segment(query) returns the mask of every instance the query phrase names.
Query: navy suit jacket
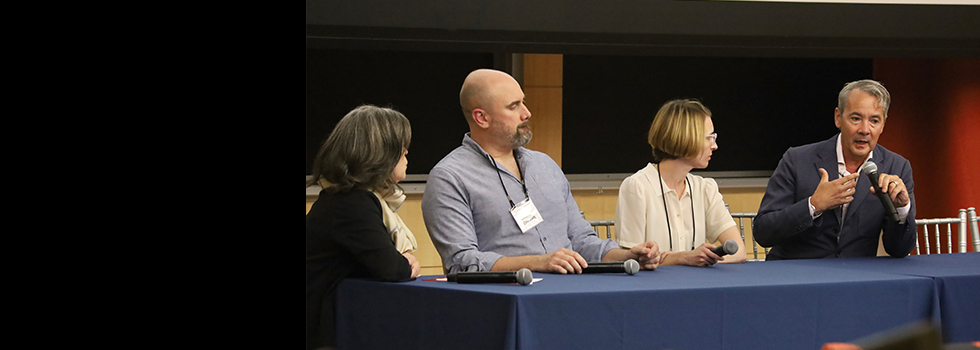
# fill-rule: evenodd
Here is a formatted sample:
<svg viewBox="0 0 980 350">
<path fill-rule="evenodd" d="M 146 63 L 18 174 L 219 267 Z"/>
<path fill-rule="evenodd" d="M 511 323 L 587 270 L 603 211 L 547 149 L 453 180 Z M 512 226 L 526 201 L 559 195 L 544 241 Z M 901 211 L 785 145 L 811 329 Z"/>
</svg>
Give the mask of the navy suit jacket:
<svg viewBox="0 0 980 350">
<path fill-rule="evenodd" d="M 904 257 L 910 253 L 916 240 L 914 183 L 910 161 L 878 144 L 874 149 L 872 160 L 878 167 L 878 172 L 900 176 L 907 187 L 911 203 L 907 219 L 900 224 L 885 218 L 884 208 L 879 199 L 870 192 L 871 181 L 862 174 L 858 179 L 854 199 L 850 204 L 842 221 L 840 207 L 826 211 L 816 219 L 812 219 L 809 210 L 808 198 L 813 194 L 821 178 L 818 168 L 827 170 L 829 182 L 839 178 L 836 148 L 837 135 L 828 140 L 789 149 L 785 152 L 769 182 L 758 213 L 753 223 L 753 233 L 757 241 L 764 247 L 772 247 L 766 260 L 876 256 L 879 234 L 883 229 L 882 241 L 886 252 L 893 257 Z"/>
</svg>

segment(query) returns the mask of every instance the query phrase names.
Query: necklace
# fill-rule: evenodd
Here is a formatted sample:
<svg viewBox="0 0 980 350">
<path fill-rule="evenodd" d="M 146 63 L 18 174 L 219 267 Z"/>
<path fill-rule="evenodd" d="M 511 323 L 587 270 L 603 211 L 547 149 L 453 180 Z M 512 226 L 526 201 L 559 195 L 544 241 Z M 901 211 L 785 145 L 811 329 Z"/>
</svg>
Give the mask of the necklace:
<svg viewBox="0 0 980 350">
<path fill-rule="evenodd" d="M 501 172 L 496 162 L 490 154 L 486 154 L 490 162 L 490 165 L 496 169 L 498 177 L 503 188 L 506 196 L 510 204 L 512 209 L 516 206 L 509 194 L 502 180 Z M 517 168 L 522 180 L 520 182 L 522 186 L 524 194 L 526 199 L 529 199 L 528 192 L 522 171 L 519 164 L 516 160 L 516 149 L 512 152 L 515 154 L 515 163 L 517 163 Z"/>
<path fill-rule="evenodd" d="M 670 250 L 673 251 L 672 243 L 673 239 L 669 218 L 670 218 L 666 202 L 666 194 L 663 189 L 663 183 L 662 176 L 660 173 L 659 162 L 657 166 L 658 177 L 665 211 L 666 221 L 668 232 Z M 693 187 L 687 179 L 687 175 L 685 175 L 685 184 L 688 186 L 691 205 L 692 219 L 692 243 L 691 250 L 694 250 L 696 235 L 696 225 L 694 217 L 693 194 Z"/>
</svg>

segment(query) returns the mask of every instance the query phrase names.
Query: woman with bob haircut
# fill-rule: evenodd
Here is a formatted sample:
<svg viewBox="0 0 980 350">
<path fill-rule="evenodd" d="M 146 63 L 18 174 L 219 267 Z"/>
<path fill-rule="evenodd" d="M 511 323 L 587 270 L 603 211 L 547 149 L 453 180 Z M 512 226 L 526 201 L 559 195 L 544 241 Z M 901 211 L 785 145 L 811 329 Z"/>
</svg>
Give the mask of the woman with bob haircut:
<svg viewBox="0 0 980 350">
<path fill-rule="evenodd" d="M 336 126 L 321 148 L 314 161 L 311 181 L 306 186 L 318 184 L 323 188 L 306 217 L 306 321 L 307 349 L 331 348 L 335 346 L 335 290 L 341 280 L 350 277 L 370 278 L 396 282 L 413 280 L 420 273 L 419 263 L 411 253 L 417 249 L 415 238 L 395 212 L 406 198 L 397 183 L 406 177 L 407 155 L 411 137 L 410 123 L 404 115 L 392 109 L 363 105 L 349 112 Z"/>
<path fill-rule="evenodd" d="M 652 149 L 654 162 L 624 180 L 620 187 L 615 217 L 618 244 L 625 248 L 651 240 L 656 241 L 661 248 L 661 265 L 710 266 L 718 262 L 745 262 L 746 256 L 743 241 L 733 219 L 726 208 L 715 180 L 691 174 L 690 170 L 707 168 L 713 151 L 718 148 L 710 111 L 697 100 L 674 100 L 664 103 L 654 118 L 647 139 Z M 739 251 L 726 259 L 709 251 L 716 246 L 709 242 L 735 240 L 739 246 Z"/>
</svg>

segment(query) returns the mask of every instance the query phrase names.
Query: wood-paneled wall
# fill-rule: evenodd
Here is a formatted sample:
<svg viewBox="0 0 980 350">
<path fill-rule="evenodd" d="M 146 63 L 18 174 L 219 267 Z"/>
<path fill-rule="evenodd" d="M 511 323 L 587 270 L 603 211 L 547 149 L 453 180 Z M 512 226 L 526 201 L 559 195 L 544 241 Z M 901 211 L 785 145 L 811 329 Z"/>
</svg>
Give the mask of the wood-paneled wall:
<svg viewBox="0 0 980 350">
<path fill-rule="evenodd" d="M 524 54 L 524 84 L 525 100 L 532 115 L 529 121 L 533 134 L 532 140 L 528 143 L 527 148 L 549 154 L 561 167 L 562 151 L 562 101 L 563 61 L 561 55 Z"/>
</svg>

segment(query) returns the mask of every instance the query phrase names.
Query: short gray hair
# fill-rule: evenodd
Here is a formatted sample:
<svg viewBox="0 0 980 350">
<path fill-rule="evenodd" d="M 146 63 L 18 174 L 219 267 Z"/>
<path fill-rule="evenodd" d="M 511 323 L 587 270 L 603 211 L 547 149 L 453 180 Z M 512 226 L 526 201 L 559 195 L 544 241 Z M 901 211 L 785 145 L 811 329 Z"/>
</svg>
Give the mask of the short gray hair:
<svg viewBox="0 0 980 350">
<path fill-rule="evenodd" d="M 838 108 L 841 114 L 843 114 L 847 104 L 848 97 L 852 90 L 857 89 L 870 95 L 876 98 L 876 106 L 883 108 L 884 117 L 887 117 L 890 104 L 890 95 L 888 91 L 880 82 L 874 80 L 866 79 L 847 83 L 838 95 Z"/>
</svg>

